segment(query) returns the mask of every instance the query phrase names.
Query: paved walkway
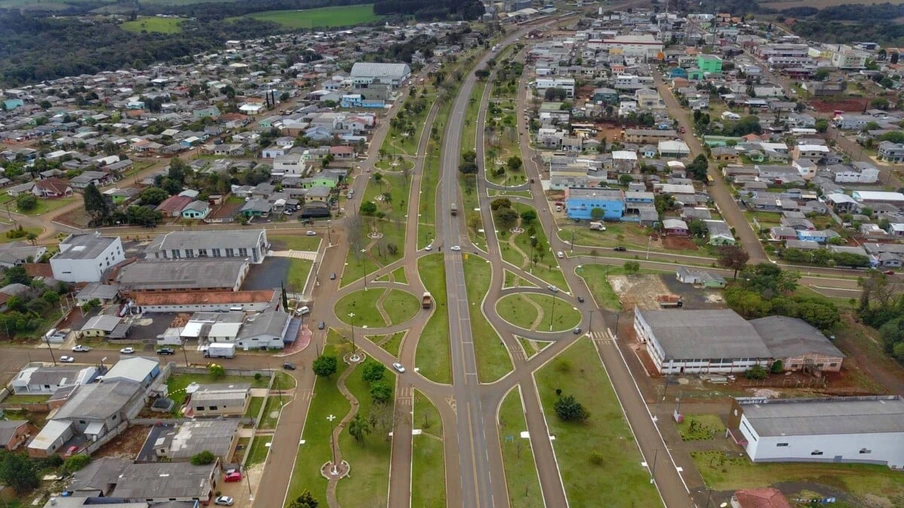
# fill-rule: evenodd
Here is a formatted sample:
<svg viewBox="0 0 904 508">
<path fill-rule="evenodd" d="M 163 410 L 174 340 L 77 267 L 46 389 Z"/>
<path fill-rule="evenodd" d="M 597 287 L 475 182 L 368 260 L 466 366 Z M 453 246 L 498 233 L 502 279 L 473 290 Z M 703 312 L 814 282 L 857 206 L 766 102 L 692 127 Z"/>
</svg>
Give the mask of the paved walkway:
<svg viewBox="0 0 904 508">
<path fill-rule="evenodd" d="M 304 259 L 313 261 L 317 258 L 318 251 L 308 251 L 289 250 L 285 251 L 275 251 L 271 252 L 271 255 L 277 257 L 282 257 L 300 259 Z"/>
</svg>

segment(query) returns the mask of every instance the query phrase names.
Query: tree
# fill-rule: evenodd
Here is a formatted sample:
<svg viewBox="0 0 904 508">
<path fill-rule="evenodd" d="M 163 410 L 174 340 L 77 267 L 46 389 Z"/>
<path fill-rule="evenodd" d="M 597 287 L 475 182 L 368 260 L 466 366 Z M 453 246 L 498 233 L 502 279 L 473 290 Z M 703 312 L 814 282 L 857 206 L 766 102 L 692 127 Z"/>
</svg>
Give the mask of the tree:
<svg viewBox="0 0 904 508">
<path fill-rule="evenodd" d="M 40 479 L 38 470 L 35 463 L 25 455 L 18 453 L 14 453 L 4 452 L 0 458 L 0 480 L 6 485 L 13 488 L 18 493 L 24 493 L 32 490 L 36 488 L 40 485 Z"/>
<path fill-rule="evenodd" d="M 523 165 L 522 159 L 516 155 L 512 155 L 507 161 L 506 165 L 510 171 L 517 171 L 521 169 Z"/>
<path fill-rule="evenodd" d="M 322 355 L 315 359 L 312 366 L 314 373 L 318 376 L 328 378 L 337 371 L 338 364 L 336 356 L 330 355 Z"/>
<path fill-rule="evenodd" d="M 374 403 L 388 403 L 392 396 L 392 387 L 388 385 L 385 381 L 380 381 L 371 383 L 370 394 Z"/>
<path fill-rule="evenodd" d="M 360 414 L 356 414 L 353 419 L 349 423 L 348 430 L 349 434 L 353 436 L 356 441 L 363 443 L 364 435 L 370 433 L 371 429 L 369 423 L 362 418 Z"/>
<path fill-rule="evenodd" d="M 216 364 L 211 364 L 208 368 L 208 372 L 211 378 L 215 380 L 226 376 L 225 368 L 222 365 Z"/>
<path fill-rule="evenodd" d="M 536 211 L 531 209 L 532 210 L 526 210 L 520 214 L 521 222 L 525 225 L 530 224 L 535 221 L 538 217 Z"/>
<path fill-rule="evenodd" d="M 705 155 L 700 154 L 688 165 L 686 167 L 687 171 L 696 179 L 702 181 L 706 180 L 708 165 L 708 161 Z"/>
<path fill-rule="evenodd" d="M 216 456 L 210 451 L 204 450 L 192 456 L 190 460 L 191 464 L 196 466 L 212 464 L 216 460 Z"/>
<path fill-rule="evenodd" d="M 27 241 L 29 241 L 32 245 L 36 245 L 36 240 L 38 239 L 38 235 L 36 233 L 32 232 L 28 232 L 25 237 Z"/>
<path fill-rule="evenodd" d="M 584 422 L 589 418 L 590 414 L 583 406 L 583 405 L 575 400 L 574 396 L 569 395 L 564 397 L 559 397 L 554 404 L 555 411 L 558 417 L 564 421 Z"/>
<path fill-rule="evenodd" d="M 142 204 L 158 205 L 168 198 L 170 196 L 168 192 L 158 187 L 148 187 L 139 194 Z"/>
<path fill-rule="evenodd" d="M 374 202 L 370 201 L 366 201 L 361 204 L 359 210 L 359 214 L 367 216 L 374 216 L 377 211 L 377 206 Z"/>
<path fill-rule="evenodd" d="M 830 76 L 831 72 L 828 68 L 821 68 L 816 71 L 815 75 L 815 79 L 819 81 L 824 81 Z"/>
<path fill-rule="evenodd" d="M 66 459 L 64 463 L 63 468 L 67 473 L 73 473 L 78 471 L 82 469 L 86 466 L 91 462 L 91 457 L 87 455 L 83 454 L 78 454 L 73 456 Z"/>
<path fill-rule="evenodd" d="M 304 490 L 301 495 L 290 503 L 289 508 L 318 508 L 319 503 L 313 496 L 309 490 Z"/>
<path fill-rule="evenodd" d="M 506 198 L 495 198 L 491 203 L 491 210 L 496 211 L 501 208 L 511 208 L 512 204 L 510 199 Z"/>
<path fill-rule="evenodd" d="M 605 210 L 601 208 L 597 207 L 595 207 L 591 209 L 591 219 L 595 221 L 598 221 L 603 219 L 605 215 Z"/>
<path fill-rule="evenodd" d="M 623 266 L 623 268 L 626 274 L 637 274 L 640 270 L 640 266 L 639 262 L 635 261 L 626 261 Z"/>
<path fill-rule="evenodd" d="M 623 186 L 627 186 L 634 181 L 634 179 L 632 175 L 628 174 L 623 174 L 619 176 L 618 180 L 619 184 Z"/>
<path fill-rule="evenodd" d="M 91 218 L 91 223 L 102 223 L 111 213 L 111 205 L 92 182 L 85 188 L 84 195 L 84 202 L 85 210 Z"/>
<path fill-rule="evenodd" d="M 816 120 L 815 125 L 817 132 L 821 133 L 825 133 L 827 130 L 829 126 L 829 121 L 826 119 L 822 119 L 822 118 Z"/>
<path fill-rule="evenodd" d="M 511 208 L 499 208 L 494 214 L 494 219 L 497 225 L 497 228 L 501 230 L 509 230 L 515 226 L 519 217 L 517 212 Z"/>
<path fill-rule="evenodd" d="M 737 273 L 745 267 L 749 259 L 749 254 L 741 248 L 736 246 L 723 246 L 718 249 L 718 264 L 723 267 L 734 270 L 734 279 L 737 279 Z"/>
<path fill-rule="evenodd" d="M 32 194 L 29 193 L 25 194 L 19 195 L 16 199 L 17 208 L 21 211 L 30 211 L 36 208 L 38 203 L 37 198 Z"/>
<path fill-rule="evenodd" d="M 368 361 L 363 367 L 363 371 L 362 378 L 367 382 L 372 384 L 372 383 L 380 381 L 384 378 L 386 370 L 385 366 L 383 364 L 372 361 Z"/>
<path fill-rule="evenodd" d="M 700 219 L 692 219 L 688 224 L 688 228 L 690 233 L 695 237 L 701 238 L 705 238 L 708 232 L 708 229 L 704 221 Z"/>
</svg>

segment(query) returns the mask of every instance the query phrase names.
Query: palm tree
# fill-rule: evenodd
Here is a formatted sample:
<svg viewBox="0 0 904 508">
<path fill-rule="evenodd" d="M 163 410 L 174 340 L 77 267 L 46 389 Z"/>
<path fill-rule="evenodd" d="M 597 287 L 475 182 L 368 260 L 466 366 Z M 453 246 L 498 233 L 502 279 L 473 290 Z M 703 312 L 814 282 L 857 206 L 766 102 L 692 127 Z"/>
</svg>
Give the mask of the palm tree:
<svg viewBox="0 0 904 508">
<path fill-rule="evenodd" d="M 37 233 L 32 232 L 28 232 L 25 238 L 33 245 L 36 245 L 36 241 L 38 237 Z"/>
<path fill-rule="evenodd" d="M 349 423 L 348 432 L 359 442 L 363 442 L 364 435 L 370 433 L 371 429 L 369 423 L 365 420 L 361 418 L 360 414 L 356 414 L 354 418 Z"/>
</svg>

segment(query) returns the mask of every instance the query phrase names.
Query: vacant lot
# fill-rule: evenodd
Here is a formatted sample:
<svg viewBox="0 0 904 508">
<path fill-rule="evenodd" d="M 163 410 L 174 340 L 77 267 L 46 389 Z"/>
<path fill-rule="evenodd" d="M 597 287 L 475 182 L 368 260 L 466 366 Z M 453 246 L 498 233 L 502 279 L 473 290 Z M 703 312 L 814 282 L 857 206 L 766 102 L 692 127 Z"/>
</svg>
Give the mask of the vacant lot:
<svg viewBox="0 0 904 508">
<path fill-rule="evenodd" d="M 291 10 L 269 11 L 254 13 L 247 16 L 261 21 L 273 22 L 292 29 L 307 29 L 319 27 L 329 27 L 348 26 L 371 22 L 383 18 L 373 13 L 373 4 L 365 4 L 361 5 L 353 5 L 304 10 Z"/>
<path fill-rule="evenodd" d="M 182 32 L 180 24 L 184 20 L 176 18 L 141 17 L 134 21 L 126 21 L 119 26 L 124 30 L 136 33 L 146 32 L 151 33 L 159 33 L 170 34 Z"/>
<path fill-rule="evenodd" d="M 657 295 L 669 294 L 669 291 L 658 275 L 654 275 L 637 274 L 635 275 L 614 275 L 607 278 L 613 290 L 618 296 L 623 308 L 630 308 L 637 306 L 643 309 L 659 309 L 659 306 L 655 299 Z"/>
</svg>

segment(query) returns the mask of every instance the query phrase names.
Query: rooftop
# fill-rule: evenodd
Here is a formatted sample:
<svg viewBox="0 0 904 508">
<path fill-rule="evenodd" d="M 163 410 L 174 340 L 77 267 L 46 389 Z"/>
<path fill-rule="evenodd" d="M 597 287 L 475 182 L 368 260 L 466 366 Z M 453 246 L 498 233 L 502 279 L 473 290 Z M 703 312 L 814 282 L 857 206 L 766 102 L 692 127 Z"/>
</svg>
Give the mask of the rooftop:
<svg viewBox="0 0 904 508">
<path fill-rule="evenodd" d="M 816 353 L 824 356 L 839 357 L 846 356 L 832 344 L 818 329 L 799 319 L 781 316 L 771 316 L 750 321 L 750 323 L 759 334 L 762 340 L 774 358 L 786 358 L 806 354 Z"/>
<path fill-rule="evenodd" d="M 207 498 L 211 488 L 210 480 L 213 476 L 216 465 L 194 466 L 189 463 L 171 462 L 164 463 L 153 463 L 131 464 L 123 469 L 118 479 L 113 495 L 120 498 L 137 499 L 185 498 Z"/>
<path fill-rule="evenodd" d="M 664 353 L 664 360 L 704 359 L 769 358 L 770 354 L 754 327 L 732 310 L 638 310 L 637 312 L 651 328 Z"/>
<path fill-rule="evenodd" d="M 196 231 L 175 231 L 156 237 L 147 248 L 148 253 L 171 250 L 195 250 L 213 248 L 252 248 L 264 241 L 266 230 L 229 230 L 225 231 L 203 230 Z"/>
<path fill-rule="evenodd" d="M 118 283 L 126 288 L 138 290 L 193 289 L 216 288 L 234 288 L 248 267 L 248 261 L 238 258 L 204 258 L 202 259 L 157 261 L 158 260 L 140 260 L 122 267 L 116 277 Z"/>
<path fill-rule="evenodd" d="M 882 396 L 878 397 L 858 397 L 823 399 L 737 399 L 743 407 L 744 414 L 759 436 L 811 435 L 826 435 L 904 432 L 904 400 L 899 396 Z"/>
<path fill-rule="evenodd" d="M 70 259 L 74 260 L 95 259 L 114 243 L 119 241 L 118 237 L 111 238 L 100 236 L 98 232 L 94 234 L 78 235 L 72 235 L 60 243 L 60 252 L 56 254 L 55 259 Z"/>
<path fill-rule="evenodd" d="M 159 436 L 155 443 L 155 449 L 166 449 L 165 457 L 175 460 L 189 459 L 194 455 L 203 451 L 209 451 L 219 457 L 225 458 L 232 446 L 233 437 L 238 429 L 240 419 L 218 419 L 212 420 L 187 421 L 173 429 L 168 429 Z"/>
<path fill-rule="evenodd" d="M 123 380 L 111 382 L 90 384 L 81 386 L 57 412 L 54 418 L 55 420 L 68 419 L 92 419 L 101 420 L 106 419 L 124 408 L 127 402 L 141 389 L 137 383 Z"/>
</svg>

